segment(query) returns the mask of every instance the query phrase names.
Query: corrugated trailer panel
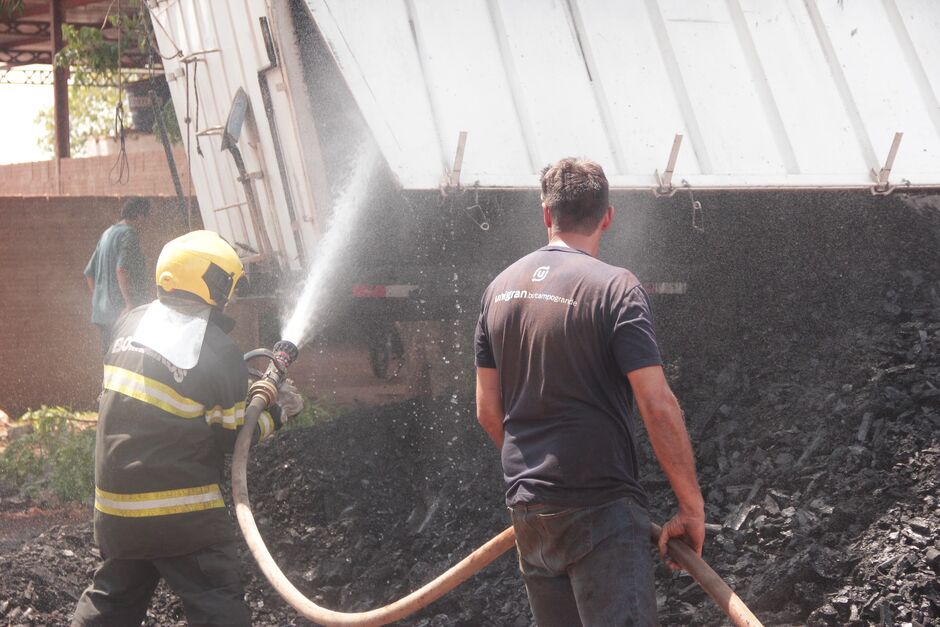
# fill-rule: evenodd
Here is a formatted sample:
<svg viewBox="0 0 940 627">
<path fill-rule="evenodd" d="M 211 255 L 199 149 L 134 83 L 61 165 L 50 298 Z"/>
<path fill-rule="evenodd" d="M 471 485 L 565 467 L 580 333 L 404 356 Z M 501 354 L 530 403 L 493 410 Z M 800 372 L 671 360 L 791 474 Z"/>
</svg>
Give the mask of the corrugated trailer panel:
<svg viewBox="0 0 940 627">
<path fill-rule="evenodd" d="M 741 4 L 746 26 L 784 128 L 781 139 L 789 145 L 797 168 L 793 173 L 823 173 L 831 175 L 858 175 L 871 166 L 861 152 L 821 47 L 816 44 L 812 21 L 801 0 L 788 0 L 784 11 L 780 11 L 780 3 L 745 0 Z"/>
<path fill-rule="evenodd" d="M 351 89 L 404 188 L 433 189 L 443 182 L 461 131 L 469 133 L 460 181 L 467 185 L 533 187 L 540 165 L 567 154 L 588 155 L 603 162 L 616 186 L 650 188 L 658 184 L 653 172 L 664 169 L 676 132 L 684 135 L 675 176 L 699 187 L 865 187 L 874 184 L 869 170 L 883 166 L 896 132 L 904 133 L 890 180 L 924 186 L 940 185 L 940 135 L 936 91 L 940 39 L 934 36 L 940 15 L 940 3 L 918 0 L 840 2 L 824 0 L 618 0 L 519 0 L 507 3 L 490 0 L 405 0 L 401 2 L 307 0 L 315 21 L 329 43 Z"/>
<path fill-rule="evenodd" d="M 251 107 L 238 144 L 258 202 L 262 222 L 270 242 L 272 254 L 283 267 L 300 268 L 302 263 L 301 249 L 311 246 L 316 237 L 314 197 L 303 169 L 300 140 L 290 104 L 292 97 L 286 76 L 277 67 L 268 73 L 275 116 L 288 166 L 287 177 L 296 208 L 300 237 L 295 239 L 273 145 L 257 73 L 270 64 L 259 20 L 269 18 L 264 0 L 240 0 L 222 3 L 185 0 L 151 1 L 149 5 L 177 117 L 190 153 L 190 166 L 204 224 L 240 246 L 246 257 L 264 249 L 248 207 L 248 201 L 231 155 L 221 150 L 222 133 L 236 92 L 241 88 L 247 93 Z"/>
<path fill-rule="evenodd" d="M 922 40 L 916 47 L 894 1 L 833 4 L 819 3 L 818 10 L 848 84 L 849 93 L 844 96 L 849 105 L 857 107 L 863 126 L 858 132 L 860 144 L 869 144 L 874 156 L 887 154 L 894 131 L 905 132 L 903 150 L 899 151 L 895 165 L 898 175 L 913 180 L 919 176 L 930 176 L 932 168 L 935 177 L 940 159 L 940 126 L 934 123 L 939 112 L 936 97 L 929 98 L 918 84 L 921 65 L 919 48 L 927 50 L 938 45 L 940 39 Z M 922 14 L 907 18 L 914 22 L 934 18 L 940 11 L 940 2 L 921 5 Z M 911 49 L 914 55 L 906 55 L 904 49 Z"/>
<path fill-rule="evenodd" d="M 329 191 L 316 131 L 311 86 L 304 83 L 304 44 L 294 40 L 291 8 L 307 7 L 387 163 L 405 190 L 435 190 L 448 183 L 461 132 L 468 133 L 459 184 L 534 189 L 542 165 L 565 155 L 584 155 L 602 161 L 615 188 L 654 189 L 668 161 L 676 134 L 683 135 L 672 183 L 700 188 L 865 188 L 875 184 L 870 170 L 882 168 L 897 132 L 903 133 L 888 181 L 900 185 L 940 187 L 940 2 L 929 0 L 699 0 L 382 0 L 239 0 L 149 0 L 178 120 L 191 149 L 191 170 L 205 225 L 251 250 L 263 250 L 232 155 L 221 151 L 221 130 L 239 88 L 248 95 L 250 109 L 239 145 L 273 252 L 282 266 L 301 268 L 304 250 L 312 253 Z M 278 160 L 258 75 L 270 63 L 259 19 L 270 21 L 281 65 L 265 72 L 282 159 Z M 285 183 L 293 201 L 294 221 L 289 214 Z"/>
</svg>

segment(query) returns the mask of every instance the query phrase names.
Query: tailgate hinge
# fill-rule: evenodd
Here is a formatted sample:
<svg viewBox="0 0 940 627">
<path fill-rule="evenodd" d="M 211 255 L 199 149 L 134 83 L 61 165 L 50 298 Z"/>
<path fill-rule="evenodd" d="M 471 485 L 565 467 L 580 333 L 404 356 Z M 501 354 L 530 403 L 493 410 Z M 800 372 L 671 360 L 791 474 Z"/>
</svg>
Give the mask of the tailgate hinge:
<svg viewBox="0 0 940 627">
<path fill-rule="evenodd" d="M 870 171 L 870 175 L 876 184 L 870 188 L 873 195 L 888 195 L 892 193 L 897 186 L 890 184 L 889 178 L 899 147 L 901 140 L 903 136 L 903 132 L 896 132 L 883 167 L 877 172 L 873 167 Z"/>
</svg>

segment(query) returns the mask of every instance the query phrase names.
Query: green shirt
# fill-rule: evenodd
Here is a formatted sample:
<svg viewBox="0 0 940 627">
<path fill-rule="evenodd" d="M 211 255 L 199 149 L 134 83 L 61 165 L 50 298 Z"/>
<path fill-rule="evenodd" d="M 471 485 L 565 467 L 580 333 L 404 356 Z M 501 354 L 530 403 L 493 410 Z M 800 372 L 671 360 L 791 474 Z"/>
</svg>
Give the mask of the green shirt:
<svg viewBox="0 0 940 627">
<path fill-rule="evenodd" d="M 84 271 L 85 276 L 93 278 L 95 285 L 92 301 L 92 322 L 101 325 L 112 325 L 127 305 L 134 307 L 144 302 L 146 292 L 145 273 L 145 264 L 136 230 L 128 224 L 118 223 L 108 228 L 102 235 L 93 254 Z M 118 285 L 116 268 L 121 268 L 127 274 L 129 292 L 133 302 L 126 303 Z"/>
</svg>

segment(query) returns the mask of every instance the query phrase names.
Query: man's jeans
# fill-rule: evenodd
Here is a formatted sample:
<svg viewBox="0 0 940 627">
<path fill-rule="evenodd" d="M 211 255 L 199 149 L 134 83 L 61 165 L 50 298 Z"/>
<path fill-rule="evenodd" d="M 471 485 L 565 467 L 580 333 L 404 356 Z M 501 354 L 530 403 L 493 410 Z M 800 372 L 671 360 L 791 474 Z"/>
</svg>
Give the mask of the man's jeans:
<svg viewBox="0 0 940 627">
<path fill-rule="evenodd" d="M 514 506 L 511 511 L 521 569 L 532 611 L 539 627 L 657 625 L 656 606 L 648 513 L 630 497 L 597 506 L 578 508 L 567 508 L 535 504 Z"/>
</svg>

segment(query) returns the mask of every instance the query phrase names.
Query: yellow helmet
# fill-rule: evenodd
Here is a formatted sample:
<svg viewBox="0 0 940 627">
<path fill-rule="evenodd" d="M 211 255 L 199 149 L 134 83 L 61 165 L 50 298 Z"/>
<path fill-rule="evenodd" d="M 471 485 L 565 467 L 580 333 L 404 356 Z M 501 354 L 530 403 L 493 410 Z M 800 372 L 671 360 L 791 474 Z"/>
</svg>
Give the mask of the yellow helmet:
<svg viewBox="0 0 940 627">
<path fill-rule="evenodd" d="M 235 250 L 215 232 L 204 230 L 196 230 L 172 240 L 163 247 L 156 264 L 156 284 L 166 292 L 182 291 L 193 295 L 210 305 L 223 308 L 234 292 L 245 284 L 246 280 L 243 266 Z"/>
</svg>

